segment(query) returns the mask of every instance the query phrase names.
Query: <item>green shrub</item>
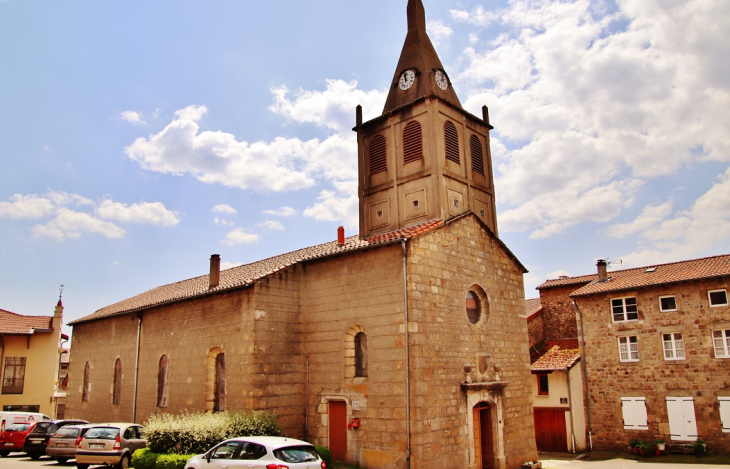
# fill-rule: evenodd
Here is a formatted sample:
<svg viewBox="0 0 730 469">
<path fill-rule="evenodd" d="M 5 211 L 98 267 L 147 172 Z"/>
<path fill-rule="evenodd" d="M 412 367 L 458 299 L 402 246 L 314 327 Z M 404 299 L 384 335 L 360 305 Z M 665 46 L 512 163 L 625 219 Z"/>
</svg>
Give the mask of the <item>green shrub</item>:
<svg viewBox="0 0 730 469">
<path fill-rule="evenodd" d="M 327 467 L 330 468 L 334 466 L 332 466 L 331 457 L 331 451 L 328 449 L 324 447 L 318 446 L 315 445 L 315 449 L 319 455 L 321 459 L 325 462 Z"/>
<path fill-rule="evenodd" d="M 165 454 L 198 454 L 206 451 L 213 446 L 229 438 L 247 436 L 279 436 L 281 433 L 274 416 L 264 412 L 256 412 L 248 414 L 228 413 L 229 412 L 212 413 L 196 412 L 177 415 L 167 414 L 155 414 L 151 415 L 145 425 L 145 430 L 149 451 Z"/>
<path fill-rule="evenodd" d="M 152 452 L 147 448 L 135 451 L 132 458 L 132 467 L 135 469 L 184 469 L 185 463 L 194 455 L 161 454 Z"/>
<path fill-rule="evenodd" d="M 186 463 L 193 455 L 165 454 L 158 456 L 156 463 L 155 469 L 184 469 Z"/>
<path fill-rule="evenodd" d="M 136 450 L 133 454 L 131 464 L 135 469 L 154 469 L 156 460 L 158 455 L 155 453 L 149 452 L 151 451 L 147 448 Z"/>
</svg>

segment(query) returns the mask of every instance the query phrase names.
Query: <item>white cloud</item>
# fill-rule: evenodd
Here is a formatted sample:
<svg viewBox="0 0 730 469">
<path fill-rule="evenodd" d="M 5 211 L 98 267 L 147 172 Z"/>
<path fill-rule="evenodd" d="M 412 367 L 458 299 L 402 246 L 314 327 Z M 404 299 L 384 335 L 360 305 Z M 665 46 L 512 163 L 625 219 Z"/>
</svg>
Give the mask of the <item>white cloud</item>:
<svg viewBox="0 0 730 469">
<path fill-rule="evenodd" d="M 427 23 L 427 29 L 429 36 L 435 45 L 439 45 L 443 40 L 448 39 L 453 35 L 454 31 L 448 26 L 444 24 L 442 20 L 434 20 Z"/>
<path fill-rule="evenodd" d="M 304 216 L 310 217 L 320 221 L 336 221 L 342 223 L 347 229 L 356 230 L 359 228 L 359 203 L 356 191 L 357 185 L 357 181 L 334 184 L 338 191 L 323 190 L 318 197 L 316 202 L 313 206 L 309 207 L 303 212 Z"/>
<path fill-rule="evenodd" d="M 218 218 L 219 217 L 215 217 L 214 220 L 214 224 L 218 225 L 227 226 L 232 226 L 236 224 L 232 221 Z"/>
<path fill-rule="evenodd" d="M 135 124 L 147 124 L 142 118 L 142 114 L 134 111 L 123 111 L 121 114 L 121 118 L 126 121 Z"/>
<path fill-rule="evenodd" d="M 616 238 L 623 238 L 631 234 L 643 231 L 660 223 L 672 212 L 673 203 L 670 201 L 660 205 L 648 205 L 642 212 L 633 222 L 626 224 L 616 224 L 608 228 L 607 235 Z"/>
<path fill-rule="evenodd" d="M 145 202 L 128 205 L 107 199 L 102 201 L 96 210 L 97 214 L 103 218 L 116 221 L 132 223 L 156 225 L 168 227 L 176 226 L 180 221 L 179 217 L 177 213 L 169 210 L 160 202 L 149 203 Z"/>
<path fill-rule="evenodd" d="M 240 245 L 256 243 L 259 241 L 259 235 L 245 232 L 245 230 L 239 228 L 228 233 L 223 241 L 223 243 L 229 246 L 233 246 Z"/>
<path fill-rule="evenodd" d="M 283 206 L 278 209 L 274 210 L 266 210 L 262 212 L 265 214 L 283 217 L 289 217 L 293 216 L 297 214 L 297 212 L 293 207 Z"/>
<path fill-rule="evenodd" d="M 275 221 L 270 220 L 266 220 L 264 221 L 259 223 L 256 225 L 262 227 L 265 229 L 272 231 L 282 231 L 285 229 L 282 223 Z"/>
<path fill-rule="evenodd" d="M 221 264 L 221 270 L 224 270 L 236 267 L 243 265 L 243 263 L 236 263 L 224 261 L 222 261 Z"/>
<path fill-rule="evenodd" d="M 110 222 L 100 220 L 87 213 L 78 212 L 65 208 L 61 208 L 56 211 L 55 217 L 47 223 L 34 226 L 32 231 L 35 237 L 49 237 L 61 242 L 64 238 L 76 239 L 80 238 L 84 232 L 100 234 L 108 238 L 122 238 L 125 234 L 125 230 Z"/>
<path fill-rule="evenodd" d="M 237 214 L 237 213 L 236 209 L 226 204 L 220 204 L 213 207 L 212 211 L 216 213 L 222 213 L 228 215 L 233 215 Z"/>
<path fill-rule="evenodd" d="M 34 219 L 41 218 L 53 212 L 54 208 L 54 203 L 46 197 L 40 197 L 35 194 L 31 195 L 14 194 L 8 202 L 0 202 L 0 217 L 5 217 L 13 219 Z"/>
<path fill-rule="evenodd" d="M 482 5 L 478 5 L 470 12 L 462 10 L 450 9 L 449 13 L 452 19 L 459 22 L 468 23 L 479 26 L 487 26 L 499 18 L 499 12 L 486 11 Z"/>
</svg>

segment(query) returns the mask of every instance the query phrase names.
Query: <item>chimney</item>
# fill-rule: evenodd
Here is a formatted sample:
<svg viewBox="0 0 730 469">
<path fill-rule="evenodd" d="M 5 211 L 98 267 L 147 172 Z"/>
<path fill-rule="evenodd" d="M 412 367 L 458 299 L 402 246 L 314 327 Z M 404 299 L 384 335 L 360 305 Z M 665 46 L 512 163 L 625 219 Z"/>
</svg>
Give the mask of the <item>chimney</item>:
<svg viewBox="0 0 730 469">
<path fill-rule="evenodd" d="M 341 247 L 345 245 L 345 235 L 344 226 L 339 226 L 337 232 L 337 245 Z"/>
<path fill-rule="evenodd" d="M 214 288 L 218 286 L 220 281 L 220 254 L 213 254 L 210 259 L 209 288 Z"/>
<path fill-rule="evenodd" d="M 488 126 L 490 126 L 489 115 L 488 107 L 485 104 L 482 108 L 483 120 Z"/>
<path fill-rule="evenodd" d="M 356 110 L 356 127 L 361 127 L 363 122 L 363 112 L 362 107 L 361 105 L 357 105 Z"/>
<path fill-rule="evenodd" d="M 598 278 L 598 282 L 607 280 L 607 262 L 603 259 L 599 259 L 597 262 Z"/>
</svg>

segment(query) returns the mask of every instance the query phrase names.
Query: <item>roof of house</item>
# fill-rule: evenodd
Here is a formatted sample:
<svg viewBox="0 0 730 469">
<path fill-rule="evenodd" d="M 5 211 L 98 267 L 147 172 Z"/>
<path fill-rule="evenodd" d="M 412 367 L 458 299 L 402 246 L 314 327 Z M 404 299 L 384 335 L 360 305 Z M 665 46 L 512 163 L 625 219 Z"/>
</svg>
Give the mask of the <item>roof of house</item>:
<svg viewBox="0 0 730 469">
<path fill-rule="evenodd" d="M 404 240 L 408 240 L 437 229 L 471 215 L 483 227 L 492 234 L 490 228 L 471 212 L 467 212 L 446 222 L 440 219 L 435 219 L 410 227 L 361 239 L 357 235 L 345 238 L 345 244 L 341 246 L 334 241 L 310 247 L 221 271 L 219 285 L 213 288 L 209 288 L 209 274 L 158 287 L 135 296 L 102 308 L 89 315 L 68 323 L 72 325 L 139 311 L 162 305 L 224 291 L 248 286 L 270 275 L 300 262 L 324 258 L 390 244 Z M 497 241 L 523 272 L 528 272 L 521 263 L 499 238 L 494 235 Z"/>
<path fill-rule="evenodd" d="M 596 273 L 592 275 L 588 275 L 580 276 L 575 277 L 563 276 L 557 279 L 551 279 L 536 287 L 537 290 L 541 290 L 559 287 L 582 285 L 590 282 L 598 278 Z"/>
<path fill-rule="evenodd" d="M 525 299 L 525 311 L 527 316 L 527 320 L 531 319 L 538 314 L 542 312 L 541 298 L 534 298 L 532 299 Z"/>
<path fill-rule="evenodd" d="M 576 297 L 608 292 L 613 292 L 674 283 L 711 278 L 730 276 L 730 254 L 716 256 L 671 263 L 654 265 L 637 268 L 608 272 L 608 279 L 604 281 L 598 281 L 597 275 L 593 276 L 593 281 L 571 293 L 570 297 Z"/>
<path fill-rule="evenodd" d="M 533 372 L 538 371 L 567 371 L 579 361 L 580 357 L 580 349 L 561 349 L 559 346 L 555 345 L 542 356 L 532 364 L 531 369 Z"/>
<path fill-rule="evenodd" d="M 39 331 L 47 331 L 52 329 L 52 323 L 53 317 L 49 316 L 25 316 L 4 310 L 0 309 L 0 334 L 21 334 L 19 335 L 31 334 L 31 329 Z"/>
</svg>

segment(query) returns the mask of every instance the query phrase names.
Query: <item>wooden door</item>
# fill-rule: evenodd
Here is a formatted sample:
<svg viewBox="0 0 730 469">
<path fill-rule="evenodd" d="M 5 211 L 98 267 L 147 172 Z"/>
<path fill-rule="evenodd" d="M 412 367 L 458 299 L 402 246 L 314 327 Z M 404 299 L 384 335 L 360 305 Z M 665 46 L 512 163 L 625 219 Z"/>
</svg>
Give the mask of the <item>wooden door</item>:
<svg viewBox="0 0 730 469">
<path fill-rule="evenodd" d="M 555 409 L 546 409 L 534 408 L 534 415 L 536 442 L 538 451 L 549 452 L 568 452 L 567 435 L 565 414 L 565 410 Z"/>
<path fill-rule="evenodd" d="M 347 449 L 347 407 L 345 401 L 329 401 L 329 447 L 333 459 L 339 461 L 346 461 Z"/>
<path fill-rule="evenodd" d="M 492 428 L 491 407 L 488 403 L 479 403 L 473 410 L 475 457 L 478 468 L 485 469 L 493 469 L 493 464 Z"/>
</svg>

